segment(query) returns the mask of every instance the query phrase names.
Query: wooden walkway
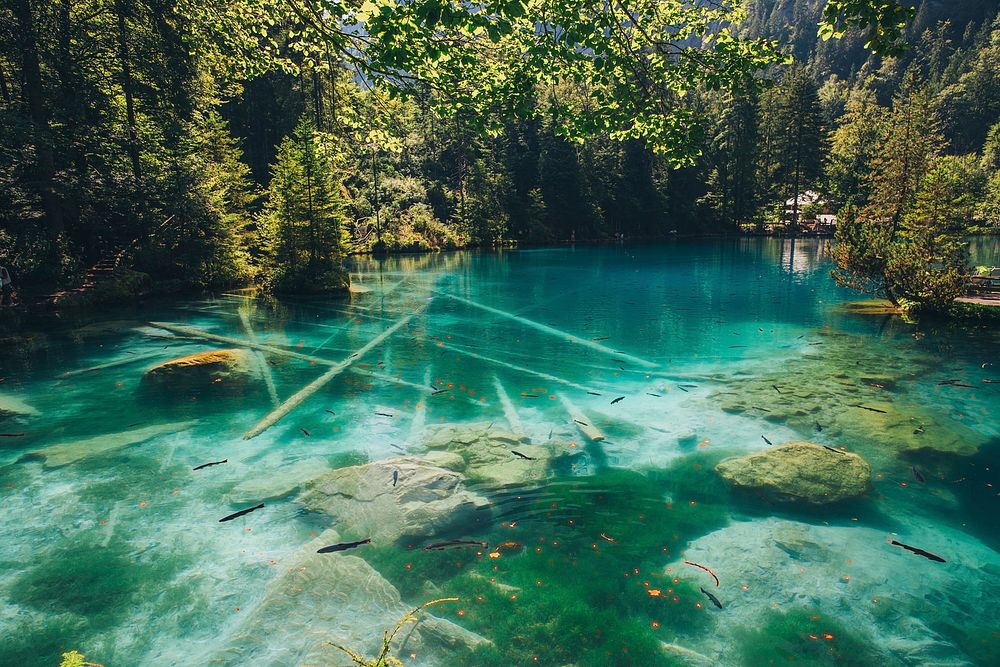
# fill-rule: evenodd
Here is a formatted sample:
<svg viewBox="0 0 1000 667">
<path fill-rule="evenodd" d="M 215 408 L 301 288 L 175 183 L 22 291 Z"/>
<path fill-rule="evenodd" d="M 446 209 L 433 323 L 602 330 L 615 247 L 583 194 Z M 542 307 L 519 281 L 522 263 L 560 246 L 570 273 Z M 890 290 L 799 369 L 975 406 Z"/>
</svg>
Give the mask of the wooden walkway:
<svg viewBox="0 0 1000 667">
<path fill-rule="evenodd" d="M 966 295 L 957 299 L 958 302 L 990 306 L 1000 306 L 1000 267 L 992 267 L 988 275 L 971 275 L 965 277 Z"/>
</svg>

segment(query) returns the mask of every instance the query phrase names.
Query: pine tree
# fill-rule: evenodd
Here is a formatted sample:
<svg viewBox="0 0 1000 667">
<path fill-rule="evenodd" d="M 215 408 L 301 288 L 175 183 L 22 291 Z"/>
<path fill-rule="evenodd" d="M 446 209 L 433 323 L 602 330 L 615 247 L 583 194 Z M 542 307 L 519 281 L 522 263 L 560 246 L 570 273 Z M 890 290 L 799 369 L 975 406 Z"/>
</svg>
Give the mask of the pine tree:
<svg viewBox="0 0 1000 667">
<path fill-rule="evenodd" d="M 817 187 L 822 173 L 824 133 L 822 112 L 816 83 L 810 71 L 800 67 L 792 67 L 786 72 L 778 86 L 768 92 L 762 101 L 763 146 L 761 165 L 762 174 L 759 180 L 770 195 L 793 199 L 793 212 L 789 222 L 794 232 L 797 228 L 801 213 L 798 204 L 799 194 L 811 187 Z"/>
<path fill-rule="evenodd" d="M 867 88 L 860 88 L 852 92 L 840 123 L 830 136 L 830 149 L 826 170 L 826 175 L 830 197 L 840 207 L 865 205 L 870 192 L 870 182 L 866 177 L 871 171 L 871 164 L 878 141 L 885 131 L 886 111 L 876 103 L 874 92 Z"/>
<path fill-rule="evenodd" d="M 275 290 L 303 292 L 338 290 L 346 287 L 346 277 L 340 265 L 346 248 L 344 209 L 345 204 L 337 172 L 337 156 L 333 142 L 315 130 L 311 120 L 302 118 L 291 136 L 285 138 L 279 146 L 268 193 L 268 201 L 262 225 L 270 251 L 269 283 Z"/>
</svg>

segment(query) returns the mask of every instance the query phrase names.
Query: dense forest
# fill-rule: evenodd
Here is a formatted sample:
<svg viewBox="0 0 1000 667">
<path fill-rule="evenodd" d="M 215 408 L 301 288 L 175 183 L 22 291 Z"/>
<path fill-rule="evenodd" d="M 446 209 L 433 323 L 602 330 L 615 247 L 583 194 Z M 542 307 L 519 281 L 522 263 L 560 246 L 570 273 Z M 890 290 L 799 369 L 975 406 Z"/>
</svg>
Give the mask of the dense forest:
<svg viewBox="0 0 1000 667">
<path fill-rule="evenodd" d="M 455 63 L 449 75 L 496 81 L 485 103 L 475 90 L 459 98 L 400 48 L 378 52 L 384 70 L 422 73 L 421 82 L 402 93 L 381 83 L 350 45 L 324 51 L 301 37 L 309 29 L 274 21 L 258 29 L 275 56 L 271 61 L 225 58 L 207 45 L 213 36 L 235 50 L 253 51 L 243 19 L 269 3 L 243 0 L 228 16 L 217 3 L 191 0 L 11 0 L 0 7 L 0 258 L 21 285 L 72 287 L 95 264 L 110 262 L 162 291 L 257 282 L 288 291 L 342 287 L 339 263 L 345 252 L 438 249 L 510 243 L 548 243 L 567 239 L 658 238 L 673 234 L 724 234 L 773 229 L 785 214 L 785 200 L 810 189 L 822 193 L 822 208 L 848 222 L 879 217 L 901 221 L 919 206 L 935 207 L 945 195 L 959 216 L 985 226 L 1000 220 L 1000 19 L 995 1 L 921 1 L 904 31 L 908 49 L 872 51 L 860 29 L 848 28 L 842 38 L 825 40 L 817 31 L 825 0 L 752 0 L 735 14 L 733 31 L 722 36 L 741 46 L 739 68 L 701 62 L 697 71 L 680 71 L 690 85 L 674 88 L 669 113 L 647 116 L 645 108 L 631 109 L 629 126 L 606 114 L 586 115 L 594 99 L 592 72 L 535 80 L 432 47 L 430 61 Z M 650 85 L 638 68 L 610 80 L 609 109 L 636 97 L 633 87 Z M 417 27 L 458 14 L 447 3 L 417 10 L 437 14 L 408 25 Z M 490 43 L 506 44 L 504 30 L 484 26 Z M 489 115 L 499 100 L 519 110 L 514 115 Z M 719 36 L 713 53 L 738 61 Z M 708 38 L 678 35 L 681 45 Z M 357 31 L 343 30 L 340 40 L 358 39 Z"/>
</svg>

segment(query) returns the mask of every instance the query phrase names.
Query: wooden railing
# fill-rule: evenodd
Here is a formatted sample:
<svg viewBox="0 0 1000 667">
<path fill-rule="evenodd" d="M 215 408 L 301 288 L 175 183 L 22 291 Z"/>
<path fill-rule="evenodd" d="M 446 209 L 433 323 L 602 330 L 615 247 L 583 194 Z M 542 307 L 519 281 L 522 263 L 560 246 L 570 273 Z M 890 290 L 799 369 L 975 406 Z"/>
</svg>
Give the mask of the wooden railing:
<svg viewBox="0 0 1000 667">
<path fill-rule="evenodd" d="M 987 275 L 970 275 L 965 278 L 966 291 L 968 295 L 992 298 L 1000 298 L 1000 267 L 993 267 Z"/>
</svg>

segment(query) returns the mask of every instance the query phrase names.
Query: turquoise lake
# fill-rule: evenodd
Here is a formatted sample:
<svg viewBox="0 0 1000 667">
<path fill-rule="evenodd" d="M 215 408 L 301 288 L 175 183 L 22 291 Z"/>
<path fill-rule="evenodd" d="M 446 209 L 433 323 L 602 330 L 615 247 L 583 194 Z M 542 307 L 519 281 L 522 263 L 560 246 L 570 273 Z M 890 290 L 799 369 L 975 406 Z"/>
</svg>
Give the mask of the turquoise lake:
<svg viewBox="0 0 1000 667">
<path fill-rule="evenodd" d="M 374 657 L 387 630 L 417 605 L 444 597 L 397 633 L 391 652 L 407 665 L 1000 665 L 1000 330 L 910 322 L 851 306 L 865 297 L 834 286 L 824 240 L 745 239 L 732 241 L 517 250 L 351 259 L 352 295 L 340 298 L 264 300 L 243 291 L 108 311 L 81 321 L 52 321 L 31 352 L 1 359 L 0 440 L 0 665 L 56 667 L 61 652 L 76 649 L 106 667 L 157 665 L 350 665 L 352 659 L 334 644 Z M 719 462 L 791 442 L 805 441 L 862 457 L 871 466 L 870 489 L 846 501 L 815 505 L 731 487 L 714 469 Z M 224 376 L 146 373 L 160 363 L 212 350 L 233 350 L 234 367 Z M 991 238 L 975 245 L 976 262 L 998 264 L 1000 246 Z M 261 421 L 303 389 L 309 394 L 278 420 Z M 326 554 L 319 547 L 372 540 Z M 265 506 L 229 521 L 219 519 L 261 503 Z M 894 541 L 939 557 L 943 563 L 896 545 Z"/>
</svg>

